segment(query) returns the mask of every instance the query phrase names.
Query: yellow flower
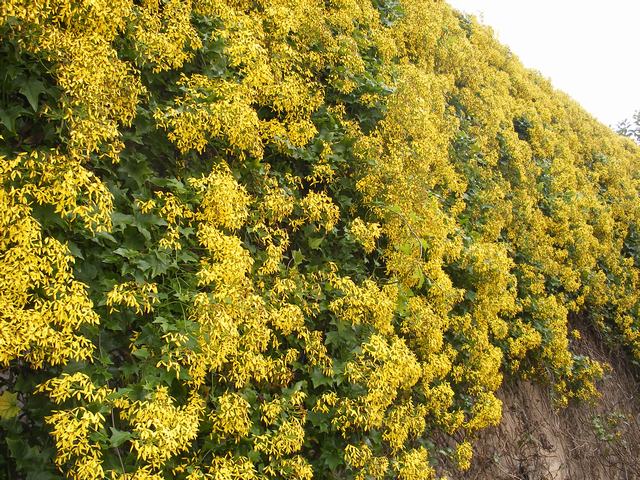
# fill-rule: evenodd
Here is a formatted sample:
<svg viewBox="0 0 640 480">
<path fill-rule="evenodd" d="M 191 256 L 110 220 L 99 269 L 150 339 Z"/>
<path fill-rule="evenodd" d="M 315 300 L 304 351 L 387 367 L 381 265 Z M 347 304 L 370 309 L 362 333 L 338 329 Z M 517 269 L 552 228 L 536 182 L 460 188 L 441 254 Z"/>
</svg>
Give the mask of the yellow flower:
<svg viewBox="0 0 640 480">
<path fill-rule="evenodd" d="M 352 222 L 349 228 L 351 234 L 362 246 L 366 253 L 371 253 L 376 247 L 375 243 L 376 239 L 380 237 L 381 233 L 381 229 L 379 223 L 365 223 L 361 218 L 355 218 Z"/>
<path fill-rule="evenodd" d="M 464 441 L 457 445 L 454 453 L 454 458 L 456 463 L 458 467 L 461 471 L 467 471 L 470 467 L 473 454 L 473 450 L 471 445 L 468 441 Z"/>
</svg>

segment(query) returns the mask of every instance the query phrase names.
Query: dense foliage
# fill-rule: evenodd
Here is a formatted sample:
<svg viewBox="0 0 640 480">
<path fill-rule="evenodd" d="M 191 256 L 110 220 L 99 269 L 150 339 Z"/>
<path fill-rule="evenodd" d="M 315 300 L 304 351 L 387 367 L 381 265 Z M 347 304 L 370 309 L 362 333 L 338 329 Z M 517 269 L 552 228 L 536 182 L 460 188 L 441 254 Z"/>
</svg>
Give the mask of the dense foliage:
<svg viewBox="0 0 640 480">
<path fill-rule="evenodd" d="M 571 318 L 580 315 L 640 361 L 640 222 L 638 147 L 599 124 L 537 74 L 526 70 L 486 29 L 438 0 L 3 0 L 0 7 L 0 467 L 4 478 L 97 480 L 190 479 L 429 479 L 443 466 L 469 468 L 474 434 L 501 421 L 501 404 L 495 395 L 507 373 L 550 384 L 558 404 L 592 397 L 603 366 L 573 352 Z"/>
</svg>

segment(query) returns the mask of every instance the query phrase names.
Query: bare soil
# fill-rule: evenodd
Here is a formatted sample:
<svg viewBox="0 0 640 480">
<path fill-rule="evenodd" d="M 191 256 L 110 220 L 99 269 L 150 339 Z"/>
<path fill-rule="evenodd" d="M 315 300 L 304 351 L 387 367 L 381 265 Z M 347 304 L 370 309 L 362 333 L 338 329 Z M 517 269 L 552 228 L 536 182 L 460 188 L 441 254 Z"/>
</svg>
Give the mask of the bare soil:
<svg viewBox="0 0 640 480">
<path fill-rule="evenodd" d="M 473 466 L 468 472 L 448 475 L 451 480 L 631 480 L 640 479 L 640 385 L 637 368 L 630 366 L 623 353 L 607 348 L 597 334 L 581 328 L 582 338 L 573 344 L 573 350 L 609 364 L 611 368 L 600 385 L 601 397 L 592 403 L 573 404 L 561 410 L 554 408 L 548 387 L 521 380 L 506 382 L 499 395 L 503 402 L 503 420 L 498 427 L 486 430 L 480 435 L 476 444 Z"/>
</svg>

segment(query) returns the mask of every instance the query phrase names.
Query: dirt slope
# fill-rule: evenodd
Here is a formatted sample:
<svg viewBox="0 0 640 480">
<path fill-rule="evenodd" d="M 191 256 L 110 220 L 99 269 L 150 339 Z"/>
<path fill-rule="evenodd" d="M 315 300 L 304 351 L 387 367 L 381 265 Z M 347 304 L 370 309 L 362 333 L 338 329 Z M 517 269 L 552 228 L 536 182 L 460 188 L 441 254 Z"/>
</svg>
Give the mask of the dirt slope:
<svg viewBox="0 0 640 480">
<path fill-rule="evenodd" d="M 468 479 L 568 480 L 623 480 L 640 479 L 640 390 L 634 376 L 634 369 L 627 362 L 622 352 L 613 352 L 605 348 L 593 333 L 584 333 L 575 346 L 580 351 L 610 364 L 611 369 L 600 386 L 603 395 L 596 403 L 573 405 L 561 410 L 555 409 L 549 390 L 539 385 L 524 381 L 506 382 L 499 395 L 503 403 L 503 419 L 500 426 L 483 432 L 476 447 L 474 467 L 461 478 Z"/>
</svg>

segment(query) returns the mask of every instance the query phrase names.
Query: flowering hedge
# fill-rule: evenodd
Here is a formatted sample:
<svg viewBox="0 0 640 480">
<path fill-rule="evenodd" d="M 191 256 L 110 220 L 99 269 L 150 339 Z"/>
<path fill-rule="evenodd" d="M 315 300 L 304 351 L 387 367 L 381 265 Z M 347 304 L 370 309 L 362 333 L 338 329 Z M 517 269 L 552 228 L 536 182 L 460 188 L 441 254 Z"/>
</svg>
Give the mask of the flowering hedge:
<svg viewBox="0 0 640 480">
<path fill-rule="evenodd" d="M 550 384 L 558 404 L 593 397 L 604 366 L 571 350 L 571 317 L 580 315 L 640 362 L 640 220 L 638 147 L 598 123 L 494 40 L 491 31 L 438 0 L 4 0 L 0 5 L 0 359 L 0 468 L 5 478 L 97 480 L 204 479 L 429 479 L 444 465 L 469 468 L 474 434 L 501 421 L 501 402 L 495 397 L 506 373 Z"/>
</svg>

